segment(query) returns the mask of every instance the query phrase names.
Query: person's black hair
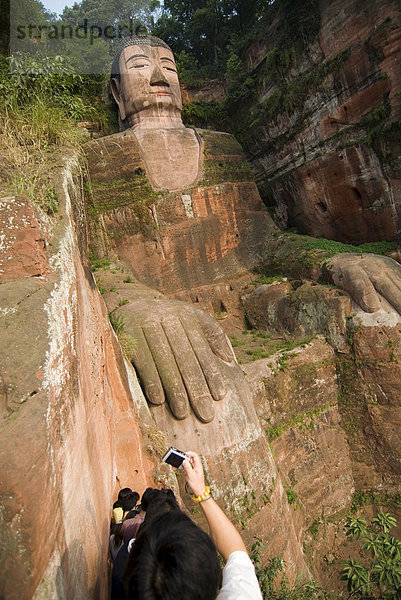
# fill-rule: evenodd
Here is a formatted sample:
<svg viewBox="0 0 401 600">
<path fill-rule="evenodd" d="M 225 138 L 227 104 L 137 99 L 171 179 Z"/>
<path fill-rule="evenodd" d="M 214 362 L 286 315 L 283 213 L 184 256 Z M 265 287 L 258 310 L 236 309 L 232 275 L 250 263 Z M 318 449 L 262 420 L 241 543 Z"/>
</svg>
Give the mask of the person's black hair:
<svg viewBox="0 0 401 600">
<path fill-rule="evenodd" d="M 122 503 L 122 507 L 125 513 L 126 512 L 131 510 L 136 506 L 138 499 L 139 501 L 139 494 L 136 492 L 132 492 L 128 494 L 128 495 L 124 497 Z"/>
<path fill-rule="evenodd" d="M 141 526 L 129 557 L 125 577 L 129 600 L 215 600 L 221 581 L 221 570 L 215 547 L 210 537 L 201 529 L 182 511 L 162 511 Z"/>
<path fill-rule="evenodd" d="M 149 505 L 158 494 L 159 490 L 155 488 L 148 487 L 144 492 L 141 499 L 141 510 L 145 511 L 146 512 L 148 508 Z"/>
<path fill-rule="evenodd" d="M 145 521 L 147 522 L 156 515 L 164 511 L 181 510 L 174 494 L 172 490 L 167 488 L 159 490 L 154 490 L 155 493 L 152 494 L 150 503 L 148 505 L 146 512 Z"/>
<path fill-rule="evenodd" d="M 118 495 L 117 502 L 121 503 L 118 505 L 122 507 L 122 503 L 125 497 L 132 493 L 132 492 L 131 488 L 124 488 L 118 492 Z"/>
</svg>

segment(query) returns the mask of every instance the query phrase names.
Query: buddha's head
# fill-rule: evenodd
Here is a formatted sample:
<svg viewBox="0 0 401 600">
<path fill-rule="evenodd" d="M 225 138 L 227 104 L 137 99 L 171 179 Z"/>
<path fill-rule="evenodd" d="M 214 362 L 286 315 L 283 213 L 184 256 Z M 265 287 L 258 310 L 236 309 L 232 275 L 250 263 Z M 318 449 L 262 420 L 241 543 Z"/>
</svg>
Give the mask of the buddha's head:
<svg viewBox="0 0 401 600">
<path fill-rule="evenodd" d="M 181 113 L 182 107 L 181 94 L 175 62 L 173 54 L 167 44 L 160 39 L 150 35 L 139 35 L 125 38 L 113 61 L 111 77 L 111 88 L 113 96 L 119 108 L 121 120 L 125 129 L 139 124 L 158 123 L 167 125 L 171 123 L 181 123 Z"/>
</svg>

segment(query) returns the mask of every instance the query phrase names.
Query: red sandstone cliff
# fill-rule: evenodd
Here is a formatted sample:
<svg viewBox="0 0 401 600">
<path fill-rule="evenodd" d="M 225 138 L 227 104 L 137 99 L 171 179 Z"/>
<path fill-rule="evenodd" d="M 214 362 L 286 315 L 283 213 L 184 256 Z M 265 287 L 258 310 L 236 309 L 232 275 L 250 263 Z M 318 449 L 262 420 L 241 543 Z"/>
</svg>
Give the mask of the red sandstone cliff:
<svg viewBox="0 0 401 600">
<path fill-rule="evenodd" d="M 398 0 L 378 0 L 362 4 L 356 0 L 320 0 L 316 5 L 316 23 L 320 19 L 319 33 L 299 51 L 299 42 L 288 67 L 285 51 L 292 51 L 290 39 L 286 49 L 276 45 L 277 18 L 248 52 L 247 62 L 257 90 L 250 107 L 252 113 L 243 115 L 246 120 L 237 131 L 255 170 L 257 183 L 265 202 L 274 207 L 278 221 L 284 226 L 295 226 L 303 233 L 354 243 L 397 238 L 400 231 L 401 201 L 400 127 L 401 107 L 400 97 L 401 81 L 401 12 Z M 278 56 L 279 66 L 273 67 L 273 53 Z"/>
<path fill-rule="evenodd" d="M 86 260 L 85 230 L 79 193 L 71 177 L 77 165 L 72 159 L 58 175 L 59 211 L 53 219 L 46 218 L 24 197 L 9 197 L 0 199 L 0 217 L 3 235 L 0 253 L 0 312 L 2 339 L 0 353 L 1 422 L 0 427 L 2 534 L 0 546 L 1 563 L 0 596 L 8 600 L 63 598 L 108 598 L 108 581 L 107 555 L 109 531 L 110 508 L 119 487 L 129 485 L 141 492 L 151 481 L 152 464 L 141 436 L 120 349 L 110 325 L 104 303 L 95 285 Z M 141 402 L 139 390 L 135 402 Z"/>
</svg>

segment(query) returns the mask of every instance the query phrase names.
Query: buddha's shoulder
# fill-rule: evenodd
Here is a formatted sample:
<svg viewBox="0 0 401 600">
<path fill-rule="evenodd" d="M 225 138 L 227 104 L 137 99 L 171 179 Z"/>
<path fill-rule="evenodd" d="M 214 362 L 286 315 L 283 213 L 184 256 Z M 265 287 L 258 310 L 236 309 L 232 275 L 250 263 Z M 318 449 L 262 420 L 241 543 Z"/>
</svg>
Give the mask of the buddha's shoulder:
<svg viewBox="0 0 401 600">
<path fill-rule="evenodd" d="M 196 132 L 203 142 L 205 156 L 215 157 L 224 156 L 239 156 L 243 157 L 244 155 L 242 148 L 238 141 L 230 133 L 203 129 L 195 129 Z"/>
<path fill-rule="evenodd" d="M 203 185 L 207 186 L 220 184 L 224 182 L 253 182 L 253 175 L 240 144 L 231 134 L 224 132 L 196 129 L 196 132 L 202 141 L 203 149 L 203 170 L 199 185 Z"/>
<path fill-rule="evenodd" d="M 112 154 L 116 152 L 121 152 L 121 149 L 126 147 L 131 149 L 131 151 L 139 153 L 139 147 L 137 139 L 132 130 L 128 129 L 128 130 L 95 139 L 84 144 L 85 153 L 90 155 L 94 153 L 98 154 L 99 152 L 103 153 Z"/>
<path fill-rule="evenodd" d="M 92 177 L 102 180 L 109 178 L 111 174 L 115 177 L 120 177 L 124 178 L 129 174 L 139 169 L 144 169 L 143 161 L 141 155 L 138 140 L 131 130 L 121 132 L 93 140 L 84 144 L 84 150 L 88 163 L 89 171 Z"/>
</svg>

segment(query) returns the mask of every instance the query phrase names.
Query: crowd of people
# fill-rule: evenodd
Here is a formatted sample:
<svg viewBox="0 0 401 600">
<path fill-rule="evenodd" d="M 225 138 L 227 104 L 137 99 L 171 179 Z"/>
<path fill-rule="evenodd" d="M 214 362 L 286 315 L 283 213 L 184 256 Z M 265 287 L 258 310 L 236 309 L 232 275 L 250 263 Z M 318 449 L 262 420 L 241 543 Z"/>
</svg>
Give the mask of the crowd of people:
<svg viewBox="0 0 401 600">
<path fill-rule="evenodd" d="M 200 506 L 209 526 L 210 536 L 198 526 L 181 508 L 172 490 L 147 488 L 138 505 L 139 494 L 126 487 L 121 490 L 113 508 L 110 542 L 110 554 L 113 561 L 111 600 L 263 600 L 254 568 L 240 534 L 214 500 L 209 487 L 205 485 L 204 473 L 200 458 L 195 452 L 187 452 L 188 458 L 183 463 L 187 490 L 194 502 Z M 222 571 L 220 564 L 218 552 L 226 564 Z"/>
</svg>

